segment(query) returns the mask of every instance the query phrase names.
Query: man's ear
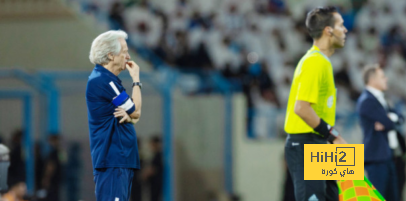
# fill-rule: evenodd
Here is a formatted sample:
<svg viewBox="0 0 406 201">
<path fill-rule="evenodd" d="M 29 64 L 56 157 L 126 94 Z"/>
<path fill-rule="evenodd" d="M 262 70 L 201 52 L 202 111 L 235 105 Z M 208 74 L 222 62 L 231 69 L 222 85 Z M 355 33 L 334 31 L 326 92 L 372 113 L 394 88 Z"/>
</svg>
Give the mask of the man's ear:
<svg viewBox="0 0 406 201">
<path fill-rule="evenodd" d="M 332 36 L 333 36 L 333 28 L 329 26 L 328 26 L 326 27 L 325 28 L 326 33 L 327 31 L 327 35 Z"/>
<path fill-rule="evenodd" d="M 114 61 L 114 57 L 112 53 L 110 53 L 109 52 L 108 57 L 110 61 Z"/>
</svg>

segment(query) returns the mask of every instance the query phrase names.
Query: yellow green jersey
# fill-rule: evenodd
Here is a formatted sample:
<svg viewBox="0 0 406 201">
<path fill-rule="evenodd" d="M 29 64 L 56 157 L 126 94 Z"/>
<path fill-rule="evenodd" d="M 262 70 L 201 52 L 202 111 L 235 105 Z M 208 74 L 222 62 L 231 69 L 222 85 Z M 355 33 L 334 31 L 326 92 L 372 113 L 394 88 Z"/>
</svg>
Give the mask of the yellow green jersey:
<svg viewBox="0 0 406 201">
<path fill-rule="evenodd" d="M 295 70 L 289 97 L 285 122 L 285 130 L 288 134 L 313 133 L 317 133 L 294 112 L 295 102 L 298 100 L 309 102 L 318 116 L 331 126 L 335 126 L 336 98 L 336 90 L 334 82 L 334 78 L 332 65 L 328 57 L 321 52 L 318 47 L 313 46 L 301 59 Z"/>
</svg>

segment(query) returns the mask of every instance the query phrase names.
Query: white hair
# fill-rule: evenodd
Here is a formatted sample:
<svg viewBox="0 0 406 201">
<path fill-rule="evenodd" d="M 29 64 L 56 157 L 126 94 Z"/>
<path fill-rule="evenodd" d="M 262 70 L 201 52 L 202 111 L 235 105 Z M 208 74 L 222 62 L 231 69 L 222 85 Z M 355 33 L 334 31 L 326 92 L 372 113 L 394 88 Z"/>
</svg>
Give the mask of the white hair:
<svg viewBox="0 0 406 201">
<path fill-rule="evenodd" d="M 114 55 L 120 54 L 119 53 L 121 49 L 121 45 L 119 41 L 119 38 L 127 39 L 128 37 L 127 33 L 121 30 L 113 30 L 102 33 L 93 40 L 91 47 L 89 58 L 92 64 L 104 64 L 109 63 L 110 59 L 108 58 L 108 54 L 111 53 Z"/>
</svg>

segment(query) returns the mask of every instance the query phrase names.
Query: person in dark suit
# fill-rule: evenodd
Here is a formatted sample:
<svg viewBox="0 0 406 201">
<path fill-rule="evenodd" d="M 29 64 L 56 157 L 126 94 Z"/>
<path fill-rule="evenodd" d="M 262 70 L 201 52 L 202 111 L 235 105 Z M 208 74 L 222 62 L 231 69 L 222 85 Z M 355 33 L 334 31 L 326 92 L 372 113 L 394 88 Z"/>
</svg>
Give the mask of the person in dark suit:
<svg viewBox="0 0 406 201">
<path fill-rule="evenodd" d="M 142 175 L 144 180 L 146 180 L 149 185 L 149 189 L 150 199 L 152 201 L 162 201 L 163 187 L 163 182 L 164 166 L 163 162 L 162 143 L 161 137 L 157 135 L 151 138 L 150 143 L 151 149 L 153 152 L 153 157 L 150 165 L 146 167 Z"/>
<path fill-rule="evenodd" d="M 398 131 L 397 130 L 397 135 L 399 143 L 401 150 L 401 154 L 397 154 L 394 159 L 396 169 L 397 177 L 398 188 L 399 200 L 400 200 L 402 201 L 406 199 L 403 196 L 404 186 L 406 179 L 406 175 L 405 171 L 406 167 L 405 160 L 406 148 L 405 139 L 402 134 Z M 404 123 L 404 118 L 403 121 L 402 123 Z"/>
<path fill-rule="evenodd" d="M 378 64 L 365 67 L 363 78 L 367 88 L 362 93 L 357 102 L 357 113 L 359 114 L 361 127 L 363 132 L 364 154 L 364 167 L 371 182 L 384 197 L 388 201 L 399 201 L 400 199 L 395 162 L 394 160 L 396 156 L 401 156 L 404 152 L 404 140 L 399 140 L 399 136 L 396 131 L 396 124 L 403 122 L 403 117 L 398 113 L 391 110 L 384 97 L 383 91 L 387 91 L 387 79 L 383 71 Z"/>
</svg>

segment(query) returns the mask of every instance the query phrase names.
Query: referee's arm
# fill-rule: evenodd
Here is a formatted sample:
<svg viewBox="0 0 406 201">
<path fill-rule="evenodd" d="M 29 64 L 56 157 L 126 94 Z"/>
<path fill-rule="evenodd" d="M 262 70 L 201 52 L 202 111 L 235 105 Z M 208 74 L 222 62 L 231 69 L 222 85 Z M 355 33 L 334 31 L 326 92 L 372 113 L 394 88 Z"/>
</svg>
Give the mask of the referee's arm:
<svg viewBox="0 0 406 201">
<path fill-rule="evenodd" d="M 311 103 L 309 102 L 298 100 L 296 100 L 294 110 L 295 114 L 297 115 L 307 124 L 314 129 L 321 123 L 321 119 L 317 115 L 313 108 L 311 107 Z M 347 143 L 340 135 L 332 142 L 335 144 L 347 144 Z"/>
<path fill-rule="evenodd" d="M 136 123 L 140 117 L 141 115 L 141 109 L 142 103 L 141 90 L 139 86 L 134 86 L 132 90 L 132 99 L 135 106 L 135 111 L 129 115 L 131 118 L 133 123 Z M 139 73 L 139 67 L 135 62 L 131 61 L 129 61 L 128 63 L 127 61 L 126 67 L 130 74 L 133 80 L 133 82 L 140 82 Z"/>
<path fill-rule="evenodd" d="M 311 107 L 311 103 L 309 102 L 298 100 L 296 100 L 294 110 L 295 114 L 296 114 L 307 123 L 310 127 L 315 128 L 319 125 L 320 121 L 320 119 L 317 115 L 313 108 Z"/>
</svg>

